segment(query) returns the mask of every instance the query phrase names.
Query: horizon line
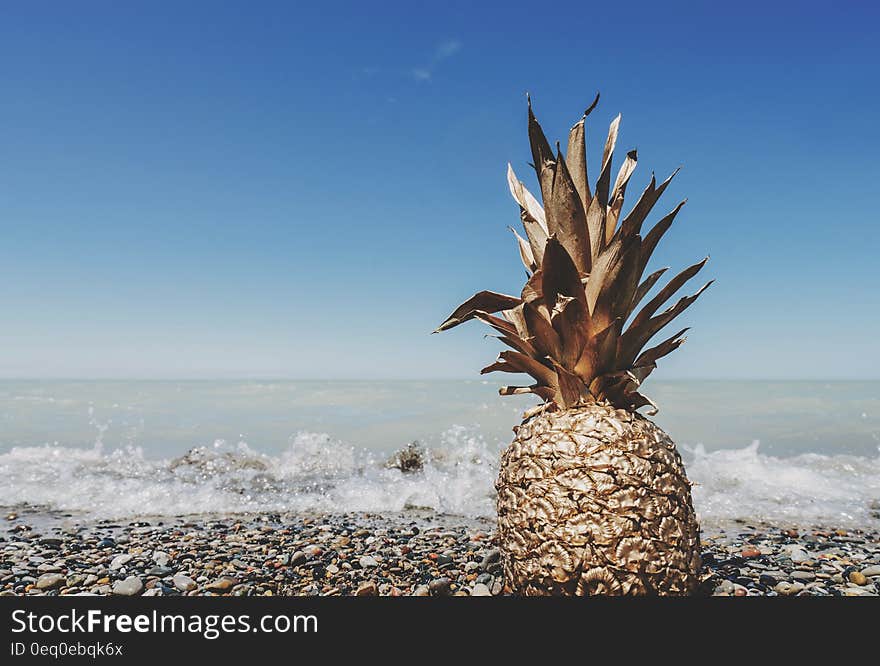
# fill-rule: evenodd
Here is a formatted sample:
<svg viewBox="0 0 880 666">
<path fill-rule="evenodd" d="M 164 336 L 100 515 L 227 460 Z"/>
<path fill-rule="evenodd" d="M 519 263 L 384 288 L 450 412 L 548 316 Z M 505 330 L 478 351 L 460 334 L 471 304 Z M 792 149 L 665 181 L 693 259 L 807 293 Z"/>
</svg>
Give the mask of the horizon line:
<svg viewBox="0 0 880 666">
<path fill-rule="evenodd" d="M 487 379 L 480 376 L 474 377 L 440 377 L 434 376 L 414 377 L 317 377 L 271 376 L 229 376 L 207 377 L 166 376 L 152 377 L 124 376 L 117 377 L 105 376 L 0 376 L 0 382 L 31 381 L 59 382 L 63 381 L 96 382 L 231 382 L 416 382 L 434 381 L 508 383 L 499 379 Z M 654 378 L 654 382 L 716 381 L 725 382 L 880 382 L 880 377 L 802 377 L 756 376 L 754 377 L 674 377 Z"/>
</svg>

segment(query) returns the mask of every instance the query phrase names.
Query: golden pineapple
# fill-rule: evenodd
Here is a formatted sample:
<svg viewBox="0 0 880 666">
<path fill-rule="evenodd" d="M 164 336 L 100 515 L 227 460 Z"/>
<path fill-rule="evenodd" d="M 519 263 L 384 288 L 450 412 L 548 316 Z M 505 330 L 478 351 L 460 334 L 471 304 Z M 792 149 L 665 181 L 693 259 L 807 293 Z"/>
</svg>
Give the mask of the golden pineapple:
<svg viewBox="0 0 880 666">
<path fill-rule="evenodd" d="M 635 411 L 647 405 L 655 415 L 656 406 L 638 390 L 658 360 L 683 344 L 686 328 L 645 350 L 646 343 L 697 298 L 709 284 L 658 314 L 658 310 L 705 265 L 706 259 L 682 271 L 648 300 L 648 296 L 666 268 L 642 277 L 652 253 L 685 201 L 681 202 L 642 236 L 642 227 L 646 217 L 675 174 L 658 185 L 653 177 L 631 210 L 621 219 L 624 194 L 636 165 L 636 151 L 628 153 L 612 184 L 610 170 L 621 116 L 611 122 L 598 179 L 592 192 L 588 181 L 584 122 L 598 102 L 598 96 L 570 132 L 566 154 L 553 152 L 529 105 L 528 131 L 543 207 L 508 167 L 509 187 L 519 206 L 526 237 L 516 236 L 528 277 L 519 297 L 482 290 L 455 310 L 437 330 L 443 331 L 475 317 L 492 327 L 510 350 L 502 352 L 496 362 L 481 370 L 529 374 L 535 381 L 530 386 L 502 387 L 501 395 L 535 393 L 544 403 L 528 411 L 504 454 L 496 486 L 500 544 L 507 586 L 514 593 L 528 595 L 652 594 L 679 595 L 694 592 L 700 567 L 699 530 L 692 505 L 690 485 L 673 442 L 656 424 Z"/>
</svg>

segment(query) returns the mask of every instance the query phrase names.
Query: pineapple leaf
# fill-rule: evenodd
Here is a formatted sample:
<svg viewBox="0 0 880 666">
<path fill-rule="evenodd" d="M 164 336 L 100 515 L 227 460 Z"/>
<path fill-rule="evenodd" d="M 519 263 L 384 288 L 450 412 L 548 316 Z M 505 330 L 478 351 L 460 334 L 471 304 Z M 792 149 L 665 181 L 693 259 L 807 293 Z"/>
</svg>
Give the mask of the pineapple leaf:
<svg viewBox="0 0 880 666">
<path fill-rule="evenodd" d="M 496 362 L 482 369 L 481 374 L 497 371 L 529 374 L 543 385 L 556 386 L 556 374 L 551 368 L 524 354 L 514 351 L 503 351 Z"/>
<path fill-rule="evenodd" d="M 710 281 L 692 295 L 681 298 L 676 304 L 660 314 L 652 317 L 637 328 L 631 325 L 620 339 L 620 346 L 619 359 L 623 365 L 630 366 L 641 349 L 657 332 L 686 309 L 714 282 Z"/>
<path fill-rule="evenodd" d="M 633 298 L 632 302 L 627 313 L 627 317 L 631 314 L 651 289 L 668 269 L 668 267 L 664 267 L 651 274 L 640 283 Z"/>
<path fill-rule="evenodd" d="M 566 164 L 579 195 L 585 213 L 589 209 L 589 205 L 592 198 L 589 182 L 587 164 L 585 137 L 585 123 L 586 119 L 598 104 L 599 98 L 598 91 L 591 105 L 585 110 L 582 118 L 570 129 L 566 155 Z"/>
<path fill-rule="evenodd" d="M 631 235 L 636 233 L 640 233 L 644 221 L 659 198 L 663 193 L 680 169 L 678 167 L 659 187 L 655 187 L 656 181 L 653 172 L 649 184 L 646 188 L 633 208 L 623 221 L 619 232 L 624 235 Z"/>
<path fill-rule="evenodd" d="M 585 122 L 586 116 L 584 116 L 570 129 L 566 153 L 565 161 L 581 202 L 582 208 L 586 211 L 592 198 L 588 179 L 585 140 Z"/>
<path fill-rule="evenodd" d="M 611 193 L 611 200 L 615 199 L 618 194 L 622 197 L 625 193 L 627 185 L 637 165 L 637 151 L 633 150 L 627 153 L 625 160 L 619 171 L 616 181 Z"/>
<path fill-rule="evenodd" d="M 533 273 L 536 269 L 536 262 L 531 247 L 512 227 L 507 227 L 514 235 L 517 241 L 521 259 L 525 267 L 529 273 Z"/>
<path fill-rule="evenodd" d="M 522 302 L 520 298 L 485 290 L 476 294 L 462 304 L 434 331 L 435 333 L 447 330 L 473 318 L 477 311 L 496 312 L 514 307 Z"/>
<path fill-rule="evenodd" d="M 552 316 L 551 323 L 559 338 L 561 347 L 560 364 L 568 370 L 573 371 L 582 353 L 587 341 L 587 332 L 589 328 L 589 319 L 581 300 L 567 297 L 564 302 Z"/>
<path fill-rule="evenodd" d="M 526 325 L 533 341 L 534 346 L 541 356 L 557 360 L 561 355 L 561 345 L 559 336 L 550 323 L 537 309 L 532 303 L 525 303 L 523 309 Z"/>
<path fill-rule="evenodd" d="M 634 364 L 635 369 L 645 366 L 652 365 L 656 366 L 656 361 L 672 352 L 680 346 L 687 339 L 682 337 L 690 328 L 684 328 L 654 347 L 648 349 L 641 353 Z"/>
<path fill-rule="evenodd" d="M 669 213 L 660 220 L 648 233 L 644 238 L 640 268 L 640 272 L 643 272 L 648 263 L 653 252 L 662 237 L 670 227 L 678 213 L 688 200 L 684 199 Z"/>
<path fill-rule="evenodd" d="M 657 361 L 684 344 L 686 328 L 645 350 L 648 341 L 700 297 L 711 281 L 692 295 L 683 297 L 662 312 L 656 313 L 706 264 L 706 259 L 682 270 L 642 306 L 667 269 L 663 268 L 643 277 L 653 253 L 686 201 L 681 201 L 643 236 L 644 221 L 678 172 L 678 168 L 658 186 L 655 173 L 629 213 L 621 220 L 626 192 L 639 159 L 635 150 L 628 152 L 612 184 L 611 171 L 621 117 L 612 120 L 604 147 L 599 175 L 591 192 L 587 169 L 586 118 L 598 103 L 598 95 L 569 133 L 565 157 L 558 142 L 554 153 L 528 101 L 528 136 L 542 201 L 531 195 L 508 163 L 507 178 L 510 190 L 519 207 L 526 238 L 512 229 L 527 276 L 520 298 L 489 291 L 480 292 L 457 308 L 437 330 L 445 330 L 474 317 L 489 325 L 508 348 L 481 373 L 496 371 L 530 374 L 536 381 L 533 385 L 501 387 L 501 395 L 536 394 L 548 403 L 538 409 L 569 409 L 585 401 L 609 401 L 614 407 L 631 410 L 656 406 L 638 390 L 657 365 Z"/>
<path fill-rule="evenodd" d="M 591 265 L 591 257 L 590 240 L 586 222 L 586 215 L 581 201 L 561 152 L 557 151 L 557 160 L 553 164 L 554 177 L 551 188 L 551 197 L 547 206 L 547 223 L 550 234 L 555 235 L 565 248 L 579 271 L 583 273 L 589 273 Z"/>
<path fill-rule="evenodd" d="M 620 113 L 611 123 L 603 152 L 602 166 L 596 188 L 596 197 L 603 208 L 608 206 L 609 200 L 610 176 L 613 153 L 616 144 L 621 117 Z"/>
<path fill-rule="evenodd" d="M 508 164 L 508 182 L 511 193 L 520 207 L 520 217 L 530 245 L 535 261 L 539 264 L 543 257 L 543 251 L 548 235 L 544 210 L 534 197 L 526 188 L 522 182 L 518 180 L 510 164 Z"/>
<path fill-rule="evenodd" d="M 671 279 L 667 285 L 659 291 L 657 295 L 647 303 L 637 315 L 631 325 L 634 328 L 639 328 L 651 317 L 655 314 L 658 309 L 681 288 L 684 284 L 698 273 L 708 261 L 708 256 L 705 259 L 687 268 Z"/>
<path fill-rule="evenodd" d="M 521 293 L 521 297 L 524 303 L 531 303 L 537 301 L 542 301 L 543 297 L 543 268 L 538 268 L 528 279 L 525 284 Z"/>
<path fill-rule="evenodd" d="M 581 401 L 586 391 L 585 383 L 577 375 L 570 372 L 558 364 L 554 362 L 554 367 L 556 372 L 558 383 L 558 393 L 561 407 L 568 409 L 575 406 Z"/>
<path fill-rule="evenodd" d="M 546 244 L 542 269 L 542 285 L 543 299 L 550 313 L 553 309 L 559 296 L 566 296 L 578 299 L 586 306 L 586 299 L 583 285 L 578 271 L 571 257 L 564 246 L 552 235 Z"/>
<path fill-rule="evenodd" d="M 605 239 L 606 217 L 607 212 L 606 207 L 600 200 L 598 196 L 594 196 L 587 210 L 586 221 L 591 247 L 591 271 L 595 271 L 595 264 L 599 256 L 606 247 Z"/>
</svg>

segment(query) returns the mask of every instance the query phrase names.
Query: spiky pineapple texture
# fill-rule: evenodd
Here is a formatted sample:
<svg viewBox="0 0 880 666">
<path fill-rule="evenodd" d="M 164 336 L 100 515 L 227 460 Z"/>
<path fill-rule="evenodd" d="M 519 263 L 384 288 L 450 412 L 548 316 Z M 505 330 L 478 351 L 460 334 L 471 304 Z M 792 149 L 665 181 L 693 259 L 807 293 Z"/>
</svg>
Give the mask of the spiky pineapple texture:
<svg viewBox="0 0 880 666">
<path fill-rule="evenodd" d="M 528 131 L 543 207 L 507 165 L 511 193 L 518 204 L 526 240 L 514 231 L 528 278 L 519 297 L 481 290 L 456 309 L 436 330 L 443 331 L 476 317 L 495 329 L 504 343 L 511 348 L 480 372 L 498 371 L 530 374 L 536 382 L 529 386 L 505 386 L 500 394 L 537 393 L 549 407 L 567 409 L 583 404 L 606 401 L 616 407 L 633 411 L 654 403 L 639 392 L 640 385 L 656 366 L 656 361 L 681 346 L 687 327 L 650 348 L 643 349 L 650 339 L 689 306 L 711 282 L 658 314 L 658 310 L 702 268 L 707 258 L 683 270 L 636 312 L 667 268 L 642 277 L 654 250 L 684 204 L 680 202 L 642 237 L 642 227 L 651 210 L 678 170 L 657 186 L 654 175 L 629 213 L 620 221 L 626 189 L 637 163 L 636 150 L 628 153 L 611 186 L 612 159 L 621 116 L 612 121 L 604 147 L 600 172 L 592 191 L 588 179 L 585 139 L 585 121 L 598 102 L 599 95 L 569 132 L 567 152 L 564 157 L 558 143 L 554 154 L 532 110 L 530 98 L 528 106 Z"/>
<path fill-rule="evenodd" d="M 693 507 L 689 483 L 680 457 L 668 435 L 644 416 L 602 402 L 566 410 L 539 414 L 517 427 L 513 443 L 504 451 L 496 484 L 499 540 L 505 583 L 511 592 L 524 595 L 683 595 L 693 593 L 699 581 L 700 559 L 699 527 Z"/>
</svg>

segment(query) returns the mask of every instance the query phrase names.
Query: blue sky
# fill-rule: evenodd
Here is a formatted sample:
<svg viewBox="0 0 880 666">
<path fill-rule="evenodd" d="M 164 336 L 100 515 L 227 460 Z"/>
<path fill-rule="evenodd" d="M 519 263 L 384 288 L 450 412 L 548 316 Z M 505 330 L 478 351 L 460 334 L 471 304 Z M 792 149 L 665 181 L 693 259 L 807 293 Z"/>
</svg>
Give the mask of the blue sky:
<svg viewBox="0 0 880 666">
<path fill-rule="evenodd" d="M 618 153 L 637 146 L 640 161 L 629 192 L 639 192 L 654 169 L 662 177 L 680 164 L 685 167 L 656 209 L 663 214 L 685 195 L 690 200 L 656 254 L 658 264 L 682 268 L 710 253 L 704 274 L 718 282 L 682 317 L 693 327 L 686 346 L 663 363 L 657 377 L 879 378 L 878 212 L 878 10 L 865 3 L 610 3 L 438 3 L 431 9 L 412 3 L 170 3 L 154 2 L 5 3 L 0 28 L 0 236 L 0 377 L 473 377 L 499 350 L 476 323 L 434 337 L 428 334 L 457 304 L 482 287 L 517 294 L 523 273 L 508 226 L 519 221 L 504 178 L 507 161 L 530 183 L 524 92 L 531 91 L 537 113 L 550 139 L 562 139 L 598 89 L 603 97 L 588 126 L 588 152 L 595 165 L 611 118 L 623 113 Z"/>
</svg>

